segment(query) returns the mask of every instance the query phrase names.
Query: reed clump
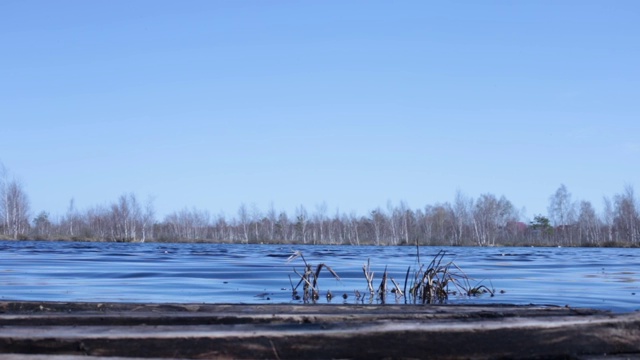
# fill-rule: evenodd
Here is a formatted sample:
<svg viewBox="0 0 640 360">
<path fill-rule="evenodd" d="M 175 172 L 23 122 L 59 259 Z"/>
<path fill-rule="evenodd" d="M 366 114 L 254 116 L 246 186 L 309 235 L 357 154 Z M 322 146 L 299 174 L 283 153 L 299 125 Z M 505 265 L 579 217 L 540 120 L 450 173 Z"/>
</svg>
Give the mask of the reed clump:
<svg viewBox="0 0 640 360">
<path fill-rule="evenodd" d="M 324 267 L 337 280 L 341 279 L 333 269 L 324 263 L 318 264 L 314 269 L 312 265 L 307 262 L 301 251 L 295 251 L 287 260 L 288 263 L 299 257 L 301 258 L 304 263 L 304 270 L 302 274 L 300 273 L 294 268 L 294 273 L 301 277 L 296 286 L 293 286 L 293 282 L 290 275 L 289 278 L 292 288 L 292 295 L 293 299 L 297 300 L 301 299 L 306 303 L 310 301 L 315 303 L 320 297 L 320 293 L 318 283 L 319 275 Z M 302 298 L 298 293 L 298 287 L 302 284 L 303 286 L 303 293 Z M 327 300 L 330 301 L 332 297 L 331 291 L 327 291 Z"/>
<path fill-rule="evenodd" d="M 489 293 L 492 297 L 496 291 L 484 285 L 479 284 L 471 285 L 471 279 L 452 261 L 444 261 L 446 252 L 442 249 L 431 259 L 430 263 L 426 266 L 419 261 L 419 249 L 418 247 L 418 269 L 414 273 L 413 280 L 409 290 L 410 300 L 414 303 L 432 304 L 433 303 L 443 303 L 447 301 L 450 295 L 477 296 Z M 409 277 L 411 266 L 407 271 L 407 278 Z M 407 279 L 405 279 L 405 287 L 407 283 Z"/>
<path fill-rule="evenodd" d="M 370 258 L 362 267 L 367 289 L 363 295 L 358 289 L 354 290 L 355 300 L 361 302 L 366 301 L 368 293 L 369 304 L 375 300 L 381 303 L 387 303 L 387 296 L 393 296 L 397 302 L 404 298 L 404 303 L 423 304 L 441 304 L 447 302 L 450 296 L 474 297 L 486 294 L 493 297 L 495 293 L 494 289 L 480 283 L 472 284 L 472 280 L 464 272 L 460 267 L 450 260 L 446 260 L 446 251 L 441 250 L 433 256 L 428 264 L 421 263 L 420 250 L 417 246 L 417 264 L 413 271 L 411 265 L 407 268 L 403 286 L 391 276 L 385 268 L 378 286 L 374 286 L 375 274 L 371 267 Z M 286 262 L 289 262 L 300 257 L 304 263 L 304 270 L 301 274 L 294 267 L 294 272 L 300 279 L 295 287 L 290 275 L 289 277 L 293 294 L 293 299 L 298 300 L 302 299 L 305 303 L 310 301 L 315 302 L 320 298 L 318 280 L 322 269 L 326 269 L 335 279 L 340 280 L 338 274 L 326 264 L 322 263 L 314 267 L 308 263 L 300 251 L 295 251 Z M 326 300 L 331 301 L 333 294 L 328 290 Z M 303 284 L 302 297 L 298 293 L 298 287 Z M 343 294 L 343 299 L 347 299 L 347 294 Z"/>
</svg>

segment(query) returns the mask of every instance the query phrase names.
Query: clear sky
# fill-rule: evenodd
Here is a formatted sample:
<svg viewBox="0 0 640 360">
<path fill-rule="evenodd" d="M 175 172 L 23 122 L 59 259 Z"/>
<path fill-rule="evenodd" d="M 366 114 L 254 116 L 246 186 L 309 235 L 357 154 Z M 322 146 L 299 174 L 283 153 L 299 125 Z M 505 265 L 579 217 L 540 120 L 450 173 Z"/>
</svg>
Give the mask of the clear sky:
<svg viewBox="0 0 640 360">
<path fill-rule="evenodd" d="M 153 195 L 158 218 L 186 207 L 235 216 L 241 203 L 265 210 L 271 205 L 291 213 L 299 204 L 311 211 L 325 201 L 331 215 L 336 209 L 361 215 L 379 206 L 404 201 L 412 208 L 453 200 L 457 189 L 474 199 L 486 192 L 505 196 L 529 218 L 547 211 L 549 197 L 563 183 L 576 200 L 589 200 L 600 210 L 603 196 L 612 196 L 631 184 L 640 193 L 640 1 L 634 1 L 383 1 L 282 1 L 4 0 L 0 2 L 0 160 L 23 184 L 34 214 L 42 210 L 63 215 L 72 197 L 79 210 L 114 202 L 122 193 L 134 192 L 141 201 Z"/>
</svg>

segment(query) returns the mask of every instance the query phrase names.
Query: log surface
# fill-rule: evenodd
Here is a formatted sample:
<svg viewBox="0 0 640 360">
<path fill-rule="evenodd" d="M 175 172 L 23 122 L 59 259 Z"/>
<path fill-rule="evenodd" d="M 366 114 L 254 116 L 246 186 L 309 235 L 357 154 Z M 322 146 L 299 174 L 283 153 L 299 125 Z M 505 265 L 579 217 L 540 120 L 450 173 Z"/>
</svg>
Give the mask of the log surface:
<svg viewBox="0 0 640 360">
<path fill-rule="evenodd" d="M 185 304 L 73 303 L 53 302 L 0 302 L 0 360 L 25 357 L 57 359 L 61 356 L 81 356 L 135 358 L 265 358 L 288 359 L 313 358 L 442 358 L 446 359 L 481 358 L 591 358 L 605 356 L 640 359 L 640 313 L 616 314 L 596 310 L 546 306 L 398 305 L 291 305 Z"/>
</svg>

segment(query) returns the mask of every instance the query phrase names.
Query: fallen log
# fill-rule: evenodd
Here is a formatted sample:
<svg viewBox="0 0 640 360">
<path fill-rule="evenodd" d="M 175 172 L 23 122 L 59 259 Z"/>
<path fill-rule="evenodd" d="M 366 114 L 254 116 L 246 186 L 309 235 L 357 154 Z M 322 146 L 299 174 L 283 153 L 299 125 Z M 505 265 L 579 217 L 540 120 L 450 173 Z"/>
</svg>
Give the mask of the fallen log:
<svg viewBox="0 0 640 360">
<path fill-rule="evenodd" d="M 71 356 L 163 358 L 270 358 L 283 359 L 320 358 L 576 358 L 610 355 L 640 356 L 640 313 L 616 314 L 598 310 L 548 306 L 478 305 L 312 305 L 172 304 L 92 303 L 38 302 L 4 301 L 0 306 L 0 359 L 16 356 L 37 355 L 53 358 L 60 355 Z"/>
</svg>

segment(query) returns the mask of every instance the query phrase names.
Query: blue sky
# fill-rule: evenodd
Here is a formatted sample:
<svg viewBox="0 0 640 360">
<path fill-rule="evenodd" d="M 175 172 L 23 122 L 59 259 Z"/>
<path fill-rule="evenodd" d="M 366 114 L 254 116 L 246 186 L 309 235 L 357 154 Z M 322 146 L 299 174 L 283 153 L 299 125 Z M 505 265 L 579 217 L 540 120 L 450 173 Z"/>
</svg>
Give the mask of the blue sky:
<svg viewBox="0 0 640 360">
<path fill-rule="evenodd" d="M 577 200 L 589 200 L 600 210 L 603 196 L 612 196 L 630 184 L 640 191 L 640 2 L 634 1 L 274 1 L 52 1 L 7 0 L 0 2 L 0 161 L 22 182 L 31 202 L 32 212 L 64 213 L 72 197 L 79 210 L 110 203 L 123 193 L 134 192 L 141 201 L 152 195 L 159 218 L 188 206 L 234 217 L 241 202 L 265 210 L 271 205 L 291 213 L 300 204 L 312 211 L 324 202 L 330 210 L 363 215 L 378 206 L 405 201 L 413 209 L 453 199 L 457 189 L 476 199 L 482 192 L 506 196 L 518 208 L 526 208 L 525 219 L 546 211 L 549 197 L 563 183 Z"/>
</svg>

